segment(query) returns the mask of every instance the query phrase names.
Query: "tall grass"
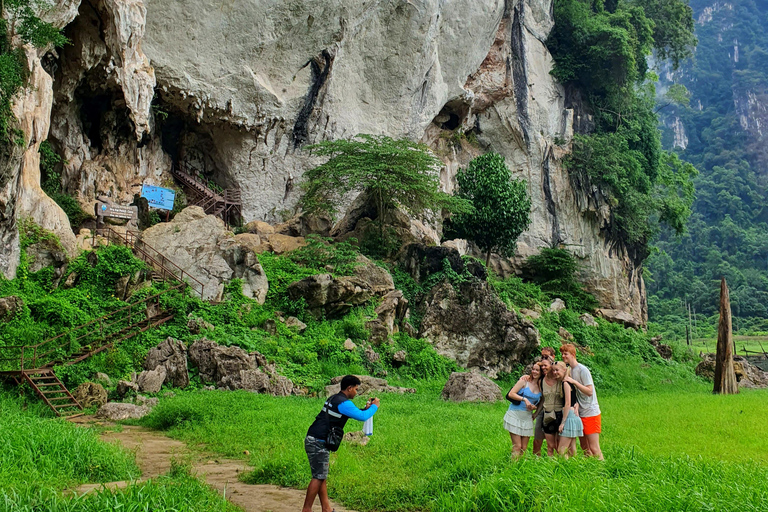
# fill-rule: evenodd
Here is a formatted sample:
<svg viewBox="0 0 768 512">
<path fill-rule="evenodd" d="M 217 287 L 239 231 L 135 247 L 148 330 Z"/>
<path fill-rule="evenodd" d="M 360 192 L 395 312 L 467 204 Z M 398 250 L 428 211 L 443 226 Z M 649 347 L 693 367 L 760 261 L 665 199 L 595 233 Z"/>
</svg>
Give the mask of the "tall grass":
<svg viewBox="0 0 768 512">
<path fill-rule="evenodd" d="M 748 392 L 728 397 L 712 396 L 703 388 L 676 393 L 660 381 L 652 393 L 601 396 L 604 422 L 603 446 L 607 461 L 576 459 L 570 461 L 526 458 L 514 463 L 510 461 L 510 440 L 500 424 L 507 404 L 455 404 L 440 400 L 437 383 L 421 386 L 417 395 L 383 395 L 382 408 L 375 418 L 374 436 L 366 447 L 345 445 L 332 457 L 329 484 L 331 497 L 359 510 L 501 511 L 510 510 L 633 510 L 761 510 L 768 492 L 768 447 L 760 430 L 768 421 L 768 410 L 758 405 L 768 397 L 766 392 Z M 322 404 L 322 398 L 277 398 L 246 393 L 200 392 L 185 393 L 164 401 L 142 423 L 193 443 L 206 443 L 206 448 L 234 458 L 249 449 L 254 470 L 244 478 L 249 482 L 305 487 L 310 477 L 302 441 L 307 429 Z M 359 428 L 358 422 L 350 421 L 347 430 Z"/>
</svg>

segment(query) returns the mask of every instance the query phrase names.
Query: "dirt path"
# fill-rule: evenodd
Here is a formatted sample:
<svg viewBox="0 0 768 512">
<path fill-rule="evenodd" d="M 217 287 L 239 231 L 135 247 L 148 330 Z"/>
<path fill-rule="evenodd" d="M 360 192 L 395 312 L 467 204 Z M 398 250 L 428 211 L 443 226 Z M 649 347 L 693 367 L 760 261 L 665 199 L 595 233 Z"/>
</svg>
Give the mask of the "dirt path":
<svg viewBox="0 0 768 512">
<path fill-rule="evenodd" d="M 171 460 L 175 458 L 183 462 L 191 460 L 194 474 L 225 495 L 228 500 L 242 508 L 246 512 L 299 512 L 303 504 L 305 493 L 301 490 L 270 485 L 252 485 L 243 483 L 238 480 L 239 473 L 251 470 L 244 461 L 223 459 L 190 451 L 184 442 L 171 439 L 155 431 L 135 426 L 122 426 L 122 431 L 105 431 L 100 435 L 103 440 L 119 444 L 136 453 L 136 459 L 142 473 L 142 480 L 158 476 L 167 472 L 171 466 Z M 86 492 L 105 486 L 109 488 L 124 488 L 129 482 L 122 481 L 103 484 L 86 484 L 75 490 L 79 493 Z M 82 416 L 71 420 L 75 423 L 85 425 L 109 425 L 95 420 L 91 417 Z M 355 512 L 335 504 L 332 504 L 336 512 Z M 320 511 L 319 500 L 313 510 Z"/>
</svg>

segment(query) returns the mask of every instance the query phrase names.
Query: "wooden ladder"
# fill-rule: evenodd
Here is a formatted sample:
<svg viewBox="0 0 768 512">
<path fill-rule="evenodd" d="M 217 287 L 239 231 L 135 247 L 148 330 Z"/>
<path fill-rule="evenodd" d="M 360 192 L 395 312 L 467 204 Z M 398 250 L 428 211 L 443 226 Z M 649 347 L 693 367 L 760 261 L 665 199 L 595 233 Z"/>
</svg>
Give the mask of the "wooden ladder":
<svg viewBox="0 0 768 512">
<path fill-rule="evenodd" d="M 66 416 L 77 413 L 83 408 L 50 368 L 40 368 L 42 369 L 27 370 L 22 373 L 23 381 L 28 383 L 32 388 L 54 412 L 58 416 Z"/>
</svg>

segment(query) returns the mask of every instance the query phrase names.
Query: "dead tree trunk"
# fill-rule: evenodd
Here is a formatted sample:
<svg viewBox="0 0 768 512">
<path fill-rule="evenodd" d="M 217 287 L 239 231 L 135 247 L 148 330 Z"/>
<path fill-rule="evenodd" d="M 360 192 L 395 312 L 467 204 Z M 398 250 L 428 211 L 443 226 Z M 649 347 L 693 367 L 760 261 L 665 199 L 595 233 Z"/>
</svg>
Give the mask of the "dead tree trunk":
<svg viewBox="0 0 768 512">
<path fill-rule="evenodd" d="M 734 369 L 733 364 L 733 354 L 732 321 L 728 287 L 724 278 L 722 278 L 721 283 L 720 310 L 720 318 L 719 322 L 715 372 L 713 392 L 721 394 L 737 394 L 739 391 Z"/>
</svg>

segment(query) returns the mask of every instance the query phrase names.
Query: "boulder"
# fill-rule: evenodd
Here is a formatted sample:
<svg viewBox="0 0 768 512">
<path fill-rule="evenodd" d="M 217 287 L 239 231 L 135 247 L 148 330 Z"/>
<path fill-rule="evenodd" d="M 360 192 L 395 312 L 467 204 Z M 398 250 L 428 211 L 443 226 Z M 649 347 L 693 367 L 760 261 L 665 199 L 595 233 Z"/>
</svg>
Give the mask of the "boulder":
<svg viewBox="0 0 768 512">
<path fill-rule="evenodd" d="M 412 278 L 418 282 L 422 282 L 431 275 L 443 271 L 444 260 L 448 260 L 448 263 L 453 270 L 460 274 L 464 272 L 464 263 L 458 251 L 452 247 L 442 246 L 430 246 L 420 243 L 413 243 L 403 247 L 397 258 L 400 268 L 409 274 Z"/>
<path fill-rule="evenodd" d="M 228 347 L 222 346 L 212 341 L 202 338 L 191 345 L 188 352 L 190 362 L 198 368 L 200 378 L 205 382 L 215 382 L 218 386 L 224 377 L 232 375 L 238 375 L 241 370 L 256 370 L 256 362 L 254 357 L 241 348 L 233 346 Z"/>
<path fill-rule="evenodd" d="M 561 326 L 558 331 L 558 333 L 562 340 L 567 341 L 571 341 L 575 338 L 574 337 L 570 332 L 563 327 Z"/>
<path fill-rule="evenodd" d="M 144 366 L 145 370 L 155 370 L 159 367 L 163 367 L 166 373 L 165 382 L 170 383 L 173 387 L 184 388 L 189 384 L 189 380 L 187 362 L 187 351 L 184 343 L 171 337 L 169 337 L 154 348 L 150 350 L 145 361 Z"/>
<path fill-rule="evenodd" d="M 244 225 L 245 230 L 250 234 L 255 234 L 261 236 L 273 234 L 275 233 L 274 227 L 267 223 L 259 220 L 254 220 Z"/>
<path fill-rule="evenodd" d="M 138 377 L 137 382 L 140 391 L 150 393 L 155 393 L 159 392 L 166 378 L 167 373 L 165 368 L 162 366 L 158 366 L 153 370 L 149 370 L 141 372 Z"/>
<path fill-rule="evenodd" d="M 650 344 L 652 345 L 662 358 L 669 360 L 673 358 L 673 352 L 671 346 L 665 344 L 661 344 L 662 336 L 658 336 L 654 337 L 649 340 Z"/>
<path fill-rule="evenodd" d="M 137 405 L 152 408 L 159 404 L 159 399 L 156 397 L 149 397 L 141 395 L 137 395 L 132 399 L 132 403 L 134 403 Z"/>
<path fill-rule="evenodd" d="M 110 387 L 112 386 L 112 382 L 110 378 L 107 374 L 101 372 L 97 372 L 94 377 L 93 380 L 101 385 L 106 387 Z"/>
<path fill-rule="evenodd" d="M 387 342 L 389 334 L 392 332 L 387 329 L 387 327 L 380 319 L 377 319 L 365 322 L 365 327 L 369 332 L 368 341 L 372 344 L 378 346 Z"/>
<path fill-rule="evenodd" d="M 153 286 L 152 285 L 152 281 L 148 277 L 146 272 L 138 271 L 131 275 L 122 276 L 116 281 L 115 288 L 115 297 L 121 300 L 126 300 L 132 296 L 136 291 Z"/>
<path fill-rule="evenodd" d="M 582 322 L 586 325 L 592 327 L 598 327 L 599 325 L 596 321 L 594 317 L 588 313 L 584 313 L 579 317 Z"/>
<path fill-rule="evenodd" d="M 641 325 L 637 319 L 630 314 L 622 310 L 614 309 L 597 309 L 596 312 L 597 316 L 614 323 L 618 323 L 624 325 L 624 327 L 638 329 Z"/>
<path fill-rule="evenodd" d="M 385 379 L 382 379 L 364 375 L 355 375 L 362 381 L 358 388 L 358 395 L 371 395 L 376 396 L 381 393 L 396 393 L 400 394 L 409 393 L 415 393 L 415 389 L 390 386 Z M 338 376 L 331 379 L 331 385 L 325 387 L 327 396 L 332 396 L 340 391 L 340 383 L 344 376 Z"/>
<path fill-rule="evenodd" d="M 344 349 L 350 351 L 354 351 L 357 347 L 355 343 L 349 338 L 347 338 L 344 343 Z"/>
<path fill-rule="evenodd" d="M 307 325 L 297 318 L 292 316 L 290 316 L 285 320 L 285 324 L 289 329 L 293 329 L 299 333 L 303 333 L 306 329 Z"/>
<path fill-rule="evenodd" d="M 84 382 L 75 389 L 73 393 L 74 398 L 79 402 L 82 407 L 87 408 L 94 406 L 100 407 L 107 403 L 107 392 L 101 384 L 90 382 Z"/>
<path fill-rule="evenodd" d="M 388 271 L 375 263 L 363 255 L 358 254 L 356 258 L 356 265 L 353 272 L 355 278 L 366 284 L 365 287 L 372 292 L 375 296 L 382 297 L 395 290 L 394 282 L 392 277 Z"/>
<path fill-rule="evenodd" d="M 187 327 L 191 334 L 200 334 L 204 330 L 212 330 L 216 327 L 203 319 L 194 315 L 194 313 L 190 313 L 188 316 Z"/>
<path fill-rule="evenodd" d="M 442 391 L 442 399 L 449 400 L 455 402 L 461 402 L 468 401 L 475 402 L 479 401 L 494 402 L 502 399 L 502 391 L 500 387 L 488 378 L 478 373 L 474 372 L 463 373 L 455 372 L 451 374 Z"/>
<path fill-rule="evenodd" d="M 367 360 L 371 363 L 376 363 L 380 361 L 380 355 L 376 352 L 370 347 L 366 347 L 364 351 L 364 355 Z"/>
<path fill-rule="evenodd" d="M 150 407 L 137 405 L 129 403 L 111 402 L 100 407 L 96 414 L 96 417 L 113 421 L 117 421 L 129 419 L 139 419 L 147 415 L 151 411 Z"/>
<path fill-rule="evenodd" d="M 267 373 L 258 368 L 250 370 L 242 370 L 237 374 L 227 375 L 223 377 L 219 384 L 220 387 L 232 390 L 241 389 L 264 394 L 270 394 L 276 396 L 290 396 L 294 388 L 292 381 L 275 373 Z"/>
<path fill-rule="evenodd" d="M 456 250 L 459 254 L 461 256 L 468 254 L 469 249 L 467 240 L 463 239 L 451 239 L 453 240 L 448 240 L 441 243 L 441 246 L 447 248 Z"/>
<path fill-rule="evenodd" d="M 551 304 L 549 308 L 549 312 L 556 313 L 558 313 L 566 308 L 564 301 L 559 298 L 556 298 Z"/>
<path fill-rule="evenodd" d="M 8 296 L 0 298 L 0 322 L 8 322 L 16 316 L 19 312 L 23 310 L 24 302 L 19 296 Z"/>
<path fill-rule="evenodd" d="M 535 320 L 535 319 L 539 319 L 542 315 L 538 312 L 533 310 L 523 308 L 520 310 L 520 314 L 526 317 L 528 317 Z"/>
<path fill-rule="evenodd" d="M 354 276 L 335 278 L 328 274 L 319 274 L 295 282 L 288 286 L 287 293 L 292 300 L 304 299 L 307 305 L 307 310 L 318 319 L 324 315 L 329 318 L 341 317 L 348 312 L 353 306 L 363 304 L 369 301 L 374 295 L 368 283 Z"/>
<path fill-rule="evenodd" d="M 29 245 L 26 249 L 26 252 L 29 263 L 29 272 L 34 273 L 46 267 L 52 266 L 57 269 L 63 268 L 67 262 L 67 256 L 66 252 L 57 242 L 46 240 Z"/>
<path fill-rule="evenodd" d="M 295 237 L 276 233 L 274 234 L 266 235 L 266 244 L 262 243 L 262 245 L 268 245 L 268 250 L 278 255 L 288 253 L 306 245 L 306 241 L 304 237 Z"/>
<path fill-rule="evenodd" d="M 171 222 L 157 224 L 141 233 L 141 242 L 154 248 L 204 285 L 203 298 L 220 300 L 223 296 L 224 285 L 233 279 L 238 278 L 242 280 L 242 290 L 245 297 L 253 298 L 263 304 L 268 290 L 268 281 L 254 250 L 228 230 L 223 221 L 214 215 L 206 215 L 201 207 L 191 206 L 181 211 Z M 193 287 L 200 288 L 196 283 Z"/>
<path fill-rule="evenodd" d="M 120 380 L 117 385 L 116 392 L 121 399 L 132 392 L 134 394 L 139 392 L 139 387 L 137 383 L 130 381 Z"/>
<path fill-rule="evenodd" d="M 277 336 L 277 320 L 269 318 L 265 320 L 261 327 L 262 331 L 263 330 L 272 336 Z"/>
<path fill-rule="evenodd" d="M 455 286 L 445 280 L 430 291 L 422 306 L 424 312 L 419 336 L 427 339 L 440 354 L 455 360 L 462 367 L 481 370 L 494 378 L 498 372 L 510 372 L 527 358 L 540 344 L 538 331 L 531 321 L 506 308 L 505 304 L 496 296 L 486 281 L 474 279 Z"/>
<path fill-rule="evenodd" d="M 394 290 L 384 295 L 381 303 L 375 310 L 378 321 L 383 324 L 387 331 L 387 336 L 399 331 L 399 324 L 406 318 L 408 311 L 408 301 L 404 296 L 402 290 Z"/>
<path fill-rule="evenodd" d="M 398 350 L 393 356 L 393 364 L 396 366 L 400 366 L 406 363 L 407 357 L 407 352 L 403 350 Z"/>
</svg>

